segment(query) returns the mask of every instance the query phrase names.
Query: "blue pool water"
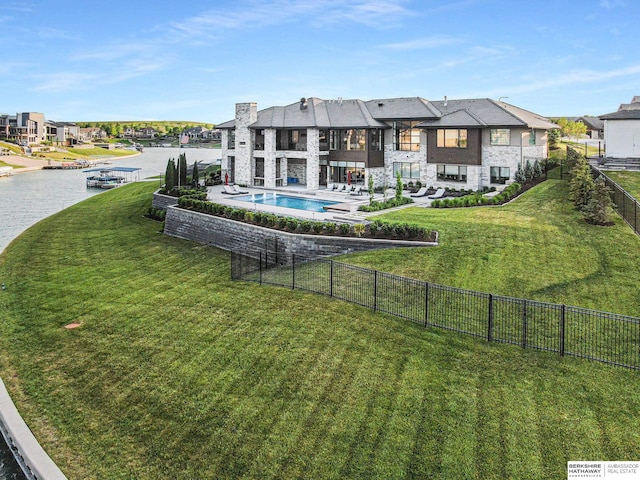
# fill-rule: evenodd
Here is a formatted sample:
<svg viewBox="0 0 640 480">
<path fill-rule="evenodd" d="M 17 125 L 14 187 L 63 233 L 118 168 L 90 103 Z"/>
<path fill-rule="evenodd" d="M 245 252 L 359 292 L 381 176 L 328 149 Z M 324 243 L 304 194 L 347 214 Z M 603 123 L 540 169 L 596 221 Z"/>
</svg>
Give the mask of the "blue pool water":
<svg viewBox="0 0 640 480">
<path fill-rule="evenodd" d="M 333 205 L 341 202 L 312 199 L 273 193 L 263 193 L 259 194 L 242 196 L 233 199 L 243 201 L 259 204 L 290 208 L 315 212 L 324 212 L 324 206 Z"/>
</svg>

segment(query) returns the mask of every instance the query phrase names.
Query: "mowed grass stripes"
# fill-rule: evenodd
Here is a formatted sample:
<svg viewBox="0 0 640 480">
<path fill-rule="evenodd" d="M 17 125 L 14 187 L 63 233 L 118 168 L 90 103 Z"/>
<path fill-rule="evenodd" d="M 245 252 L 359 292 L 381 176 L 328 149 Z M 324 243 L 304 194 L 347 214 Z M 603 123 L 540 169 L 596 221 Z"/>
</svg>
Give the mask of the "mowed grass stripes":
<svg viewBox="0 0 640 480">
<path fill-rule="evenodd" d="M 0 260 L 0 280 L 8 285 L 0 295 L 0 372 L 31 429 L 69 478 L 430 478 L 445 479 L 564 478 L 568 459 L 640 459 L 640 401 L 637 372 L 483 341 L 429 329 L 320 295 L 230 280 L 228 253 L 161 235 L 159 225 L 143 217 L 154 186 L 140 182 L 92 198 L 36 225 L 10 246 Z M 70 322 L 82 323 L 78 330 L 63 329 Z"/>
</svg>

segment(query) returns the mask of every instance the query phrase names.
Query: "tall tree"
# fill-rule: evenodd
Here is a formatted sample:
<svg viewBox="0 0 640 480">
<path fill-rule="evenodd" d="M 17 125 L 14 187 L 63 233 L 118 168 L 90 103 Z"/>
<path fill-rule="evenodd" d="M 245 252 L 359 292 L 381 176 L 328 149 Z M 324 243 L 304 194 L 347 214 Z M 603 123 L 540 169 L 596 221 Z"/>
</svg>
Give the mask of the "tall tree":
<svg viewBox="0 0 640 480">
<path fill-rule="evenodd" d="M 165 173 L 165 190 L 168 192 L 172 190 L 176 185 L 176 166 L 173 158 L 170 158 L 168 161 Z"/>
<path fill-rule="evenodd" d="M 199 162 L 195 161 L 193 166 L 192 175 L 192 180 L 193 186 L 197 188 L 199 185 L 199 176 L 198 163 Z"/>
<path fill-rule="evenodd" d="M 569 186 L 570 190 L 570 197 L 577 209 L 581 210 L 584 206 L 588 204 L 590 200 L 595 187 L 594 181 L 591 172 L 591 168 L 584 158 L 579 158 L 571 171 L 571 178 Z"/>
<path fill-rule="evenodd" d="M 594 182 L 594 187 L 589 200 L 587 204 L 583 207 L 582 212 L 586 221 L 593 224 L 600 225 L 611 225 L 614 212 L 615 205 L 611 198 L 611 190 L 606 184 L 603 177 L 601 176 Z"/>
<path fill-rule="evenodd" d="M 403 189 L 403 184 L 400 172 L 398 170 L 396 177 L 396 182 L 395 197 L 399 202 L 402 197 Z"/>
<path fill-rule="evenodd" d="M 183 187 L 187 185 L 187 162 L 185 153 L 180 153 L 178 161 L 178 185 Z"/>
</svg>

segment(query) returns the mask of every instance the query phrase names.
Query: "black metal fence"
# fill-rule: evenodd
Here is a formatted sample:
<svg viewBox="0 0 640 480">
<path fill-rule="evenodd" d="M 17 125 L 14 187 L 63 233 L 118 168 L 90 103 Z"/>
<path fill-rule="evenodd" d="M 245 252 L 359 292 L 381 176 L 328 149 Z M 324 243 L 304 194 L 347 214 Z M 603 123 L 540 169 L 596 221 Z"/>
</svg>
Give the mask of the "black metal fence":
<svg viewBox="0 0 640 480">
<path fill-rule="evenodd" d="M 489 294 L 430 283 L 351 265 L 324 258 L 308 258 L 295 255 L 277 258 L 273 253 L 263 251 L 247 253 L 231 252 L 231 274 L 233 280 L 242 280 L 311 291 L 360 305 L 405 319 L 427 327 L 435 327 L 454 331 L 496 342 L 509 344 L 583 358 L 640 370 L 640 319 L 626 316 L 569 306 Z"/>
<path fill-rule="evenodd" d="M 640 203 L 630 194 L 610 178 L 602 171 L 592 166 L 592 175 L 596 178 L 602 176 L 606 184 L 612 191 L 612 199 L 615 204 L 615 208 L 617 212 L 627 223 L 634 231 L 636 234 L 640 234 Z"/>
</svg>

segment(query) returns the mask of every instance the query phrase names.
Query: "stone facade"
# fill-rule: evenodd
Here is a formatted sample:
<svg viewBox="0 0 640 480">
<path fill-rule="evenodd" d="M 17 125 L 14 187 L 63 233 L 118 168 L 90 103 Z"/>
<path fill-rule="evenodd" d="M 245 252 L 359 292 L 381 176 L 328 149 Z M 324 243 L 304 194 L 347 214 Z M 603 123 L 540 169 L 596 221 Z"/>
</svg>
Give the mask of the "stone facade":
<svg viewBox="0 0 640 480">
<path fill-rule="evenodd" d="M 377 249 L 407 247 L 421 247 L 436 246 L 437 242 L 424 242 L 393 240 L 365 239 L 347 237 L 295 234 L 248 224 L 206 214 L 182 209 L 176 206 L 167 207 L 164 234 L 231 251 L 248 252 L 266 250 L 280 254 L 310 256 L 328 256 Z"/>
</svg>

